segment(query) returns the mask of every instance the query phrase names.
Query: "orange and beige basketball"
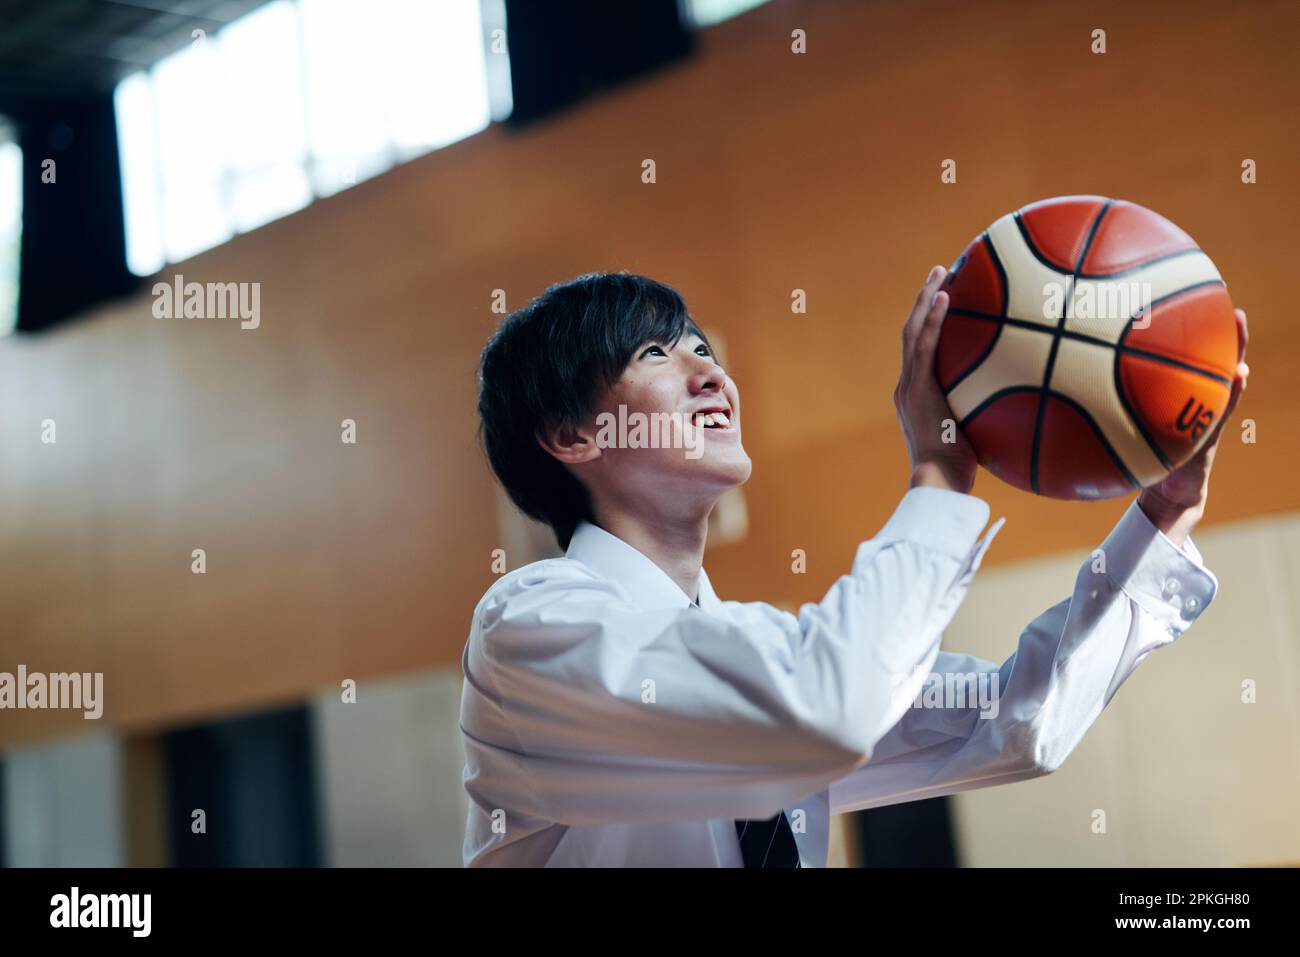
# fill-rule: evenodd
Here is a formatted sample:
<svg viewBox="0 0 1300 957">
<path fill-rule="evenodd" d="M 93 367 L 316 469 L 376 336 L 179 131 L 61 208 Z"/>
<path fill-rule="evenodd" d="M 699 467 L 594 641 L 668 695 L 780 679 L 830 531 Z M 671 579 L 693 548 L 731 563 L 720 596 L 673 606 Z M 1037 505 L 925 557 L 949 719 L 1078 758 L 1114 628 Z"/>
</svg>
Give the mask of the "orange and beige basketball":
<svg viewBox="0 0 1300 957">
<path fill-rule="evenodd" d="M 1225 283 L 1215 265 L 1188 234 L 1167 219 L 1135 203 L 1095 196 L 1066 196 L 1037 202 L 1000 218 L 967 246 L 943 284 L 951 299 L 938 348 L 936 372 L 959 425 L 987 469 L 1017 488 L 1060 499 L 1097 499 L 1117 496 L 1155 483 L 1193 456 L 1213 432 L 1229 400 L 1237 359 L 1236 321 Z"/>
</svg>

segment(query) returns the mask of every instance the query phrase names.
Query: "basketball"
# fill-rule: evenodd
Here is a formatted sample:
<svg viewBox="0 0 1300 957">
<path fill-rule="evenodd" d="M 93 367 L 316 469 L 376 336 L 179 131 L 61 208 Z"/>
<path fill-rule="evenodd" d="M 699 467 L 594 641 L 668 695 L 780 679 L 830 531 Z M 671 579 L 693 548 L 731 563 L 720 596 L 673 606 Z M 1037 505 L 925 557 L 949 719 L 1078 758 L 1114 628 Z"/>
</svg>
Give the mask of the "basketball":
<svg viewBox="0 0 1300 957">
<path fill-rule="evenodd" d="M 1009 484 L 1041 495 L 1065 499 L 1104 499 L 1152 485 L 1193 456 L 1213 431 L 1229 401 L 1237 360 L 1237 332 L 1232 303 L 1216 266 L 1188 234 L 1167 219 L 1135 203 L 1095 196 L 1066 196 L 1039 201 L 1000 218 L 968 245 L 941 286 L 951 296 L 936 355 L 936 373 L 958 423 L 984 467 Z"/>
</svg>

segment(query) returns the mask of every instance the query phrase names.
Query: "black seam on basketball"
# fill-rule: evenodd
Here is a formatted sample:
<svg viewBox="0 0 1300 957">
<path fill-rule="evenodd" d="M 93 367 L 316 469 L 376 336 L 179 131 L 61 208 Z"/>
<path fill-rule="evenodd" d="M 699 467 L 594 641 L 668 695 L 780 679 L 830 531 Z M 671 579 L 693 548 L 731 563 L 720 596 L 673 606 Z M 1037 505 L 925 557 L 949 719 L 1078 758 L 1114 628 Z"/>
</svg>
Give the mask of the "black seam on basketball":
<svg viewBox="0 0 1300 957">
<path fill-rule="evenodd" d="M 1003 318 L 1007 317 L 1009 304 L 1009 283 L 1007 273 L 988 232 L 986 230 L 982 235 L 983 241 L 992 262 L 997 271 L 1001 287 L 1001 296 L 999 310 L 999 315 Z"/>
<path fill-rule="evenodd" d="M 952 314 L 974 319 L 999 323 L 1017 328 L 1029 330 L 1049 336 L 1056 335 L 1057 331 L 1055 327 L 1047 326 L 1037 322 L 1009 317 L 1000 317 L 965 309 L 959 308 L 949 310 Z M 1115 343 L 1088 334 L 1062 328 L 1060 335 L 1064 338 L 1074 339 L 1110 348 L 1115 348 Z"/>
<path fill-rule="evenodd" d="M 1051 329 L 1041 324 L 1034 324 L 1030 321 L 1007 316 L 1003 316 L 962 307 L 950 307 L 948 313 L 979 319 L 1000 322 L 1004 321 L 1013 325 L 1034 325 L 1050 333 Z"/>
<path fill-rule="evenodd" d="M 1039 386 L 1017 385 L 997 390 L 988 396 L 963 417 L 958 424 L 959 428 L 964 429 L 982 412 L 991 404 L 1004 396 L 1020 392 L 1031 392 L 1038 393 L 1042 391 Z"/>
<path fill-rule="evenodd" d="M 1233 380 L 1212 371 L 1198 367 L 1180 360 L 1157 353 L 1150 352 L 1135 347 L 1125 346 L 1117 348 L 1117 352 L 1151 360 L 1160 363 L 1177 367 L 1183 370 L 1214 381 L 1230 388 Z"/>
<path fill-rule="evenodd" d="M 1126 322 L 1113 346 L 1115 352 L 1122 352 L 1126 355 L 1136 355 L 1168 365 L 1175 365 L 1179 368 L 1213 380 L 1222 385 L 1232 386 L 1231 378 L 1179 359 L 1133 346 L 1125 345 L 1129 335 L 1134 329 L 1134 320 L 1139 316 L 1135 316 Z M 1150 301 L 1147 308 L 1152 309 L 1188 293 L 1192 293 L 1207 286 L 1227 286 L 1223 280 L 1206 280 L 1202 282 L 1193 282 L 1191 286 L 1184 286 Z M 1119 364 L 1118 354 L 1115 358 L 1115 364 Z M 1001 320 L 1008 322 L 1015 320 Z"/>
<path fill-rule="evenodd" d="M 1172 471 L 1173 465 L 1153 437 L 1129 400 L 1122 380 L 1120 356 L 1119 348 L 1112 360 L 1114 387 L 1121 404 L 1130 420 L 1135 426 L 1147 445 L 1157 458 L 1165 469 Z"/>
<path fill-rule="evenodd" d="M 1003 397 L 1020 392 L 1032 392 L 1040 394 L 1040 405 L 1044 403 L 1046 398 L 1053 397 L 1061 400 L 1081 414 L 1117 467 L 1134 488 L 1142 487 L 1111 444 L 1090 413 L 1076 401 L 1068 396 L 1054 390 L 1044 390 L 1039 386 L 1022 386 L 1005 387 L 994 392 L 963 417 L 959 423 L 959 428 L 965 430 L 984 410 Z"/>
<path fill-rule="evenodd" d="M 1077 279 L 1081 274 L 1082 266 L 1099 229 L 1102 220 L 1113 204 L 1112 200 L 1107 199 L 1095 217 L 1086 238 L 1078 259 L 1072 271 L 1073 277 Z"/>
<path fill-rule="evenodd" d="M 1061 338 L 1112 349 L 1125 355 L 1134 355 L 1169 365 L 1175 365 L 1179 368 L 1213 380 L 1227 386 L 1233 385 L 1231 378 L 1179 359 L 1133 346 L 1122 345 L 1132 325 L 1126 325 L 1117 344 L 1086 333 L 1077 333 L 1072 329 L 1061 329 Z M 953 309 L 953 315 L 1011 326 L 1016 329 L 1027 329 L 1046 335 L 1055 335 L 1056 331 L 1036 322 L 1020 319 L 1008 319 L 969 309 Z M 956 381 L 943 395 L 948 395 L 958 386 Z"/>
<path fill-rule="evenodd" d="M 971 362 L 944 390 L 945 397 L 983 363 L 993 350 L 1001 336 L 1002 328 L 1000 323 L 991 340 L 976 359 Z M 1001 307 L 1002 318 L 1005 318 L 1008 303 L 1009 291 L 1005 270 L 986 231 L 980 237 L 999 275 L 1001 286 Z M 949 314 L 958 312 L 949 308 Z M 997 321 L 997 317 L 990 317 Z"/>
<path fill-rule="evenodd" d="M 1022 328 L 1032 329 L 1050 334 L 1054 332 L 1054 327 L 1047 326 L 1040 322 L 1007 315 L 1004 311 L 1002 315 L 988 313 L 963 307 L 950 306 L 949 313 L 967 317 L 1005 323 Z M 1221 278 L 1205 280 L 1177 289 L 1155 299 L 1147 307 L 1153 308 L 1179 296 L 1211 286 L 1227 286 Z M 1073 330 L 1065 329 L 1061 333 L 1067 337 L 1078 338 L 1113 347 L 1113 342 Z M 1138 317 L 1132 316 L 1126 320 L 1126 326 Z"/>
<path fill-rule="evenodd" d="M 1036 260 L 1054 272 L 1064 275 L 1069 268 L 1048 260 L 1035 244 L 1021 218 L 1021 211 L 1017 210 L 1013 215 L 1013 219 L 1025 244 Z"/>
<path fill-rule="evenodd" d="M 1030 467 L 1030 482 L 1031 490 L 1036 494 L 1040 493 L 1037 474 L 1042 425 L 1045 414 L 1045 398 L 1055 356 L 1060 340 L 1059 336 L 1054 336 L 1049 352 L 1043 384 L 1039 389 L 1039 397 L 1032 437 Z"/>
<path fill-rule="evenodd" d="M 949 395 L 964 380 L 976 370 L 985 360 L 990 355 L 1000 338 L 1002 330 L 1002 324 L 998 323 L 994 335 L 978 356 L 957 376 L 953 380 L 951 384 L 944 389 L 945 396 Z"/>
<path fill-rule="evenodd" d="M 1193 247 L 1166 254 L 1160 255 L 1123 269 L 1110 272 L 1098 273 L 1077 273 L 1078 278 L 1091 279 L 1107 279 L 1118 278 L 1147 268 L 1162 262 L 1184 256 L 1203 252 L 1197 247 Z"/>
<path fill-rule="evenodd" d="M 1124 345 L 1124 341 L 1132 327 L 1135 316 L 1127 320 L 1118 341 L 1114 342 L 1074 330 L 1063 329 L 1059 332 L 1062 337 L 1132 354 L 1148 356 L 1157 360 L 1177 365 L 1187 370 L 1229 385 L 1232 380 L 1212 371 L 1181 360 L 1155 353 L 1136 347 Z M 1006 316 L 1000 316 L 960 307 L 950 308 L 949 313 L 968 318 L 989 321 L 1051 335 L 1056 333 L 1055 329 L 1033 321 Z M 1223 279 L 1212 279 L 1196 283 L 1159 297 L 1148 304 L 1148 308 L 1153 308 L 1187 293 L 1211 286 L 1225 286 Z"/>
<path fill-rule="evenodd" d="M 1041 435 L 1052 373 L 1062 337 L 1077 277 L 1077 273 L 1086 257 L 1102 220 L 1113 203 L 1107 198 L 1095 216 L 1072 272 L 1068 277 L 1060 315 L 1053 337 L 1046 364 L 1035 422 L 1031 450 L 1030 475 L 1031 488 L 1034 493 L 1040 494 L 1038 479 L 1038 461 L 1041 442 Z"/>
<path fill-rule="evenodd" d="M 1217 373 L 1168 356 L 1127 345 L 1126 340 L 1133 327 L 1132 318 L 1125 325 L 1114 347 L 1116 353 L 1113 359 L 1113 376 L 1117 395 L 1130 418 L 1149 447 L 1166 469 L 1172 470 L 1175 466 L 1158 444 L 1132 406 L 1125 391 L 1120 370 L 1120 356 L 1127 354 L 1172 366 L 1209 379 L 1231 388 L 1232 380 Z M 1169 293 L 1152 301 L 1147 308 L 1152 309 L 1157 305 L 1193 291 L 1213 285 L 1226 285 L 1219 279 L 1200 282 Z"/>
<path fill-rule="evenodd" d="M 1192 292 L 1211 286 L 1226 286 L 1225 282 L 1221 278 L 1200 281 L 1170 292 L 1153 300 L 1146 307 L 1150 309 L 1183 295 Z M 1138 314 L 1129 318 L 1125 333 L 1131 325 L 1132 321 L 1142 314 L 1140 310 Z"/>
<path fill-rule="evenodd" d="M 1134 488 L 1141 489 L 1141 485 L 1111 444 L 1093 417 L 1086 408 L 1069 396 L 1056 391 L 1047 390 L 1047 397 L 1059 399 L 1077 411 L 1091 428 L 1099 441 L 1128 481 Z"/>
</svg>

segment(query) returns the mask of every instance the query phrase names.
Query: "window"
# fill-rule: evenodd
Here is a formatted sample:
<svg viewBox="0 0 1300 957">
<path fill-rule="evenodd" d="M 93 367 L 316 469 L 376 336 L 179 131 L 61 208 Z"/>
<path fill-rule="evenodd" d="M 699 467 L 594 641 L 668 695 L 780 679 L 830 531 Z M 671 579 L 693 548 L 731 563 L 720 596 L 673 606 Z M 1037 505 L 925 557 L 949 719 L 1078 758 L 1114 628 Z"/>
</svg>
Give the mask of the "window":
<svg viewBox="0 0 1300 957">
<path fill-rule="evenodd" d="M 22 202 L 21 153 L 12 128 L 0 120 L 0 335 L 11 333 L 17 321 Z"/>
<path fill-rule="evenodd" d="M 488 53 L 492 38 L 483 21 L 502 24 L 499 3 L 472 0 L 367 0 L 277 0 L 232 23 L 213 38 L 197 34 L 191 46 L 122 81 L 115 93 L 126 219 L 128 267 L 144 276 L 294 211 L 414 157 L 478 132 L 509 109 L 499 93 L 501 69 L 493 64 L 490 95 Z"/>
<path fill-rule="evenodd" d="M 693 26 L 698 28 L 712 25 L 731 18 L 763 4 L 768 0 L 684 0 L 689 19 Z"/>
</svg>

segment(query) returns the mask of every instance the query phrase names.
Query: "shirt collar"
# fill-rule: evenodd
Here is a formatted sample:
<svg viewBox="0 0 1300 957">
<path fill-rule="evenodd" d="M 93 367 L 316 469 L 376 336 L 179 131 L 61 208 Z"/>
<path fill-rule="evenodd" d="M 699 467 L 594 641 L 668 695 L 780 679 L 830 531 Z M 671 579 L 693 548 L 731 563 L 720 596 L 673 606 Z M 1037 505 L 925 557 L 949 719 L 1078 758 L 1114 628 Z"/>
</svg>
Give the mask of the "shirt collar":
<svg viewBox="0 0 1300 957">
<path fill-rule="evenodd" d="M 646 609 L 691 607 L 692 603 L 685 593 L 660 567 L 638 550 L 611 533 L 588 521 L 581 521 L 575 529 L 565 556 L 581 562 L 597 573 L 620 584 L 631 602 Z M 715 593 L 705 570 L 701 568 L 698 586 L 698 603 L 700 608 L 710 614 L 720 614 L 722 603 Z"/>
</svg>

